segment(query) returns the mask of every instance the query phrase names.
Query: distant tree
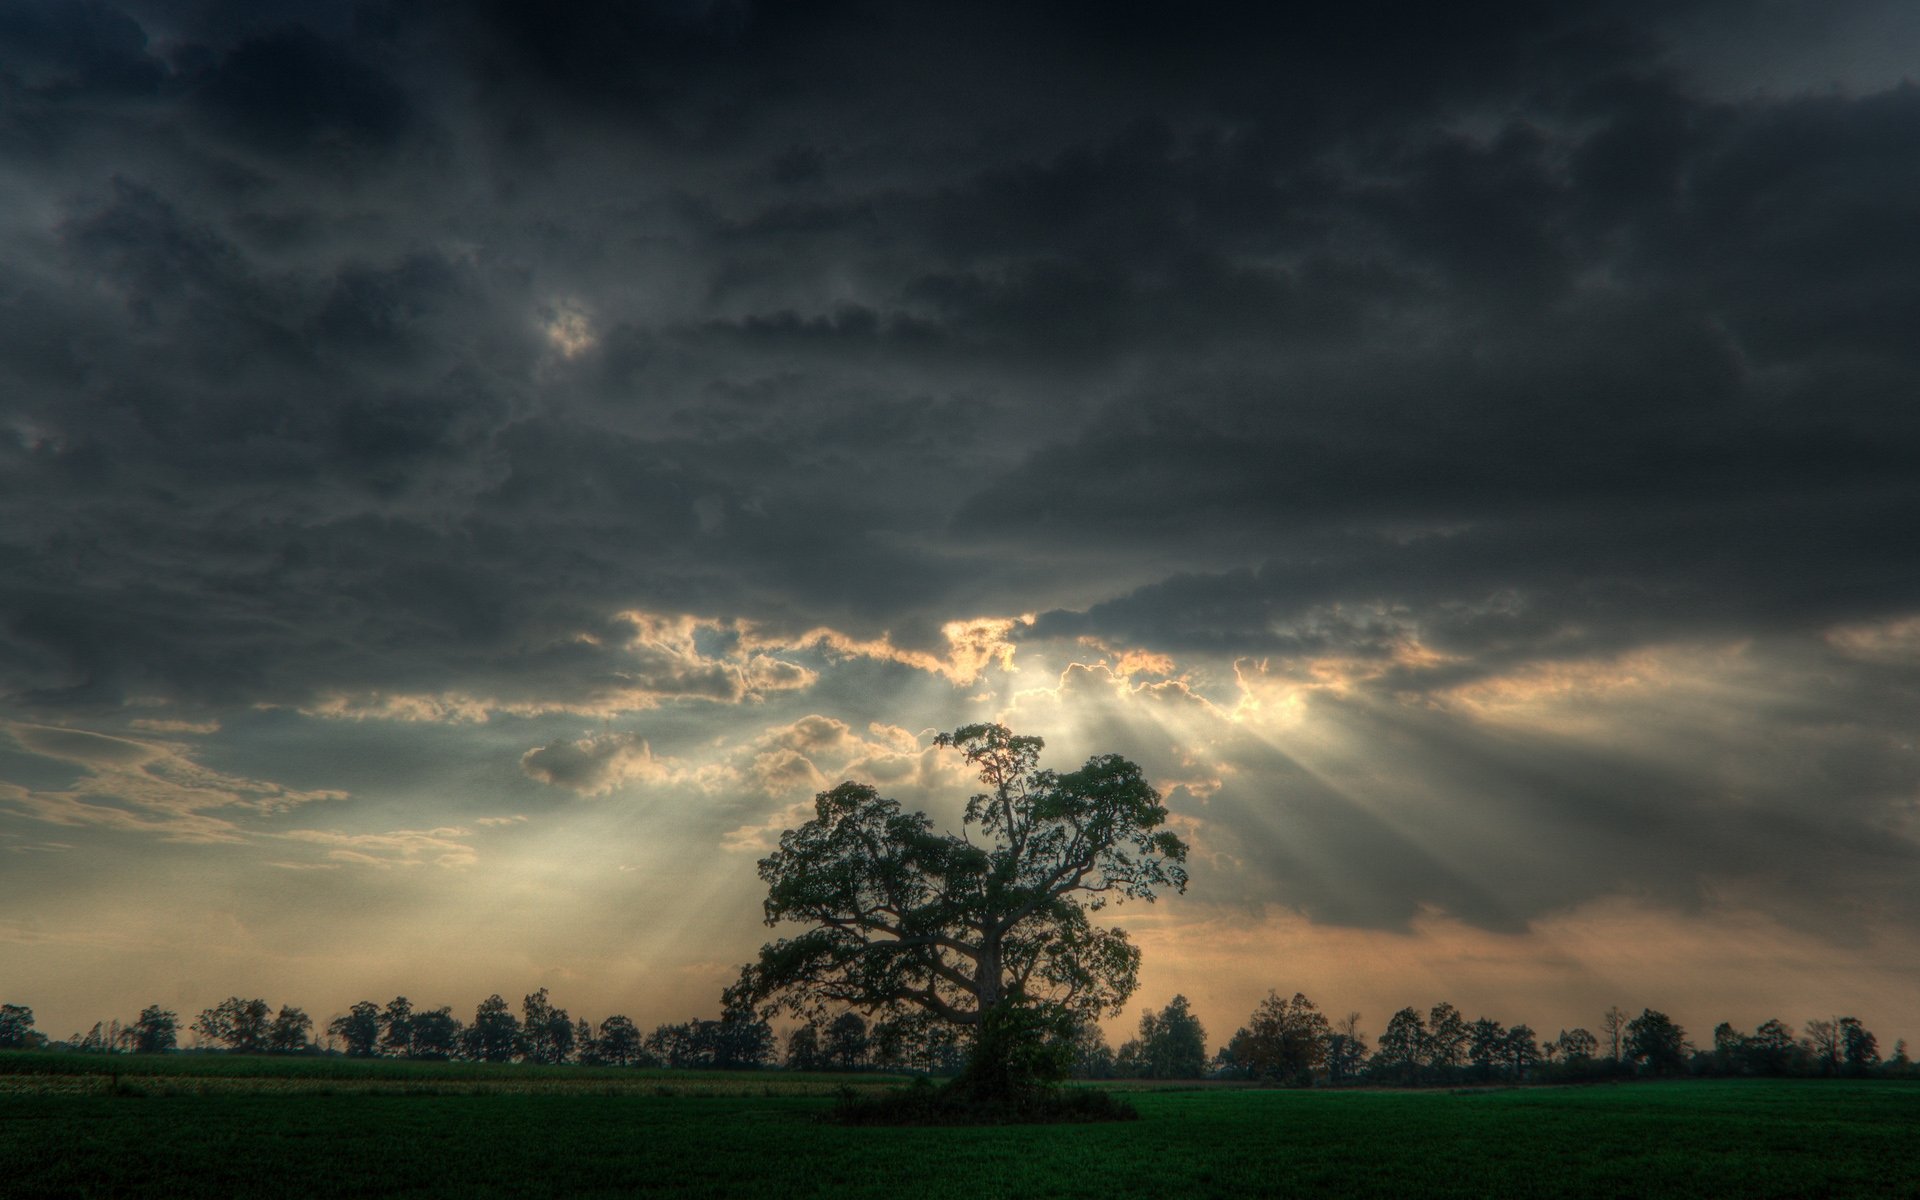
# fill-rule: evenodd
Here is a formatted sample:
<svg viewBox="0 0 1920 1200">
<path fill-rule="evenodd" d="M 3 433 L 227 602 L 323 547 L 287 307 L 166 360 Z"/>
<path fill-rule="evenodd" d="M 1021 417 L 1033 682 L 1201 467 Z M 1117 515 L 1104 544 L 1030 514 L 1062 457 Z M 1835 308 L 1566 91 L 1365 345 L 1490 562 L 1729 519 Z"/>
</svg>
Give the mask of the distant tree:
<svg viewBox="0 0 1920 1200">
<path fill-rule="evenodd" d="M 1443 1076 L 1458 1068 L 1464 1059 L 1471 1035 L 1470 1027 L 1458 1010 L 1448 1002 L 1440 1002 L 1429 1011 L 1423 1056 L 1429 1069 Z"/>
<path fill-rule="evenodd" d="M 473 1023 L 465 1030 L 463 1044 L 465 1056 L 474 1061 L 511 1062 L 519 1048 L 520 1036 L 519 1024 L 503 997 L 496 992 L 478 1005 Z"/>
<path fill-rule="evenodd" d="M 1531 1027 L 1523 1023 L 1515 1025 L 1508 1030 L 1501 1046 L 1501 1064 L 1510 1075 L 1517 1079 L 1524 1078 L 1542 1062 L 1541 1050 Z"/>
<path fill-rule="evenodd" d="M 1367 1052 L 1366 1038 L 1359 1028 L 1360 1014 L 1353 1010 L 1337 1023 L 1327 1042 L 1326 1059 L 1330 1082 L 1338 1085 L 1354 1077 L 1365 1060 Z"/>
<path fill-rule="evenodd" d="M 1740 1047 L 1743 1069 L 1766 1075 L 1779 1075 L 1788 1073 L 1793 1067 L 1793 1061 L 1798 1048 L 1792 1031 L 1785 1023 L 1777 1019 L 1770 1019 L 1761 1024 L 1752 1036 L 1744 1039 Z"/>
<path fill-rule="evenodd" d="M 223 1043 L 229 1051 L 237 1053 L 261 1053 L 267 1049 L 273 1011 L 264 999 L 245 999 L 235 996 L 201 1012 L 191 1026 L 192 1030 L 211 1040 Z"/>
<path fill-rule="evenodd" d="M 773 1052 L 773 1032 L 764 1022 L 736 1015 L 722 1020 L 701 1020 L 658 1026 L 646 1039 L 645 1048 L 669 1067 L 697 1069 L 738 1069 L 764 1066 L 771 1060 Z"/>
<path fill-rule="evenodd" d="M 1205 1031 L 1184 995 L 1176 995 L 1160 1013 L 1142 1011 L 1137 1038 L 1126 1043 L 1117 1056 L 1121 1072 L 1135 1077 L 1155 1079 L 1199 1079 L 1205 1072 L 1207 1058 Z"/>
<path fill-rule="evenodd" d="M 1895 1045 L 1894 1054 L 1887 1064 L 1891 1068 L 1897 1073 L 1905 1075 L 1912 1064 L 1908 1054 L 1907 1043 L 1905 1039 L 1897 1039 Z"/>
<path fill-rule="evenodd" d="M 1071 1049 L 1070 1075 L 1076 1079 L 1101 1080 L 1113 1078 L 1116 1072 L 1116 1058 L 1099 1025 L 1091 1021 L 1076 1022 L 1069 1038 Z M 879 1057 L 879 1030 L 875 1030 L 876 1065 L 881 1065 Z"/>
<path fill-rule="evenodd" d="M 1623 1038 L 1628 1019 L 1627 1014 L 1615 1006 L 1610 1006 L 1602 1016 L 1601 1040 L 1606 1046 L 1609 1059 L 1616 1062 L 1622 1060 Z"/>
<path fill-rule="evenodd" d="M 1491 1079 L 1503 1064 L 1506 1054 L 1507 1031 L 1500 1023 L 1489 1018 L 1482 1017 L 1473 1022 L 1469 1029 L 1467 1057 L 1478 1077 L 1484 1080 Z"/>
<path fill-rule="evenodd" d="M 1034 1087 L 1029 1071 L 1065 1068 L 1064 1058 L 1041 1050 L 1058 1042 L 1073 1020 L 1118 1012 L 1136 985 L 1139 955 L 1122 930 L 1093 924 L 1087 914 L 1114 898 L 1152 899 L 1161 887 L 1184 890 L 1186 845 L 1164 827 L 1168 812 L 1138 766 L 1114 754 L 1090 759 L 1077 771 L 1062 773 L 1037 768 L 1043 741 L 994 724 L 975 724 L 936 737 L 936 745 L 959 750 L 989 789 L 970 798 L 963 812 L 969 836 L 937 833 L 924 813 L 908 813 L 867 785 L 849 782 L 817 795 L 814 818 L 782 835 L 779 851 L 760 861 L 767 924 L 798 923 L 803 931 L 765 946 L 727 995 L 727 1008 L 810 1016 L 844 1005 L 887 1020 L 917 1009 L 970 1032 L 975 1066 L 965 1086 L 976 1095 L 993 1096 Z"/>
<path fill-rule="evenodd" d="M 796 1027 L 790 1033 L 787 1040 L 785 1065 L 790 1069 L 798 1071 L 820 1071 L 826 1068 L 828 1060 L 823 1048 L 820 1031 L 816 1023 L 809 1022 Z"/>
<path fill-rule="evenodd" d="M 1805 1026 L 1806 1035 L 1802 1042 L 1802 1046 L 1818 1072 L 1823 1075 L 1833 1075 L 1839 1072 L 1844 1057 L 1840 1029 L 1834 1020 L 1817 1018 L 1808 1021 Z"/>
<path fill-rule="evenodd" d="M 1227 1046 L 1226 1063 L 1234 1073 L 1249 1078 L 1274 1080 L 1305 1086 L 1312 1082 L 1315 1072 L 1326 1067 L 1332 1031 L 1325 1017 L 1304 994 L 1296 992 L 1291 1000 L 1283 1000 L 1272 990 L 1249 1017 L 1248 1024 L 1237 1031 Z"/>
<path fill-rule="evenodd" d="M 410 1000 L 403 995 L 390 1000 L 378 1017 L 381 1030 L 380 1047 L 385 1054 L 400 1057 L 415 1057 L 415 1042 L 414 1013 Z"/>
<path fill-rule="evenodd" d="M 1555 1042 L 1558 1053 L 1564 1062 L 1577 1063 L 1593 1059 L 1599 1048 L 1598 1039 L 1589 1031 L 1583 1028 L 1576 1028 L 1571 1031 L 1561 1031 Z"/>
<path fill-rule="evenodd" d="M 869 1034 L 867 1022 L 856 1013 L 849 1011 L 835 1018 L 827 1028 L 823 1050 L 836 1069 L 850 1071 L 866 1065 L 869 1051 Z"/>
<path fill-rule="evenodd" d="M 1425 1020 L 1415 1008 L 1406 1007 L 1393 1014 L 1379 1040 L 1373 1063 L 1373 1073 L 1383 1080 L 1410 1083 L 1416 1082 L 1425 1060 L 1424 1055 L 1428 1039 Z"/>
<path fill-rule="evenodd" d="M 157 1005 L 150 1005 L 143 1009 L 132 1029 L 133 1038 L 132 1047 L 135 1053 L 146 1054 L 159 1054 L 174 1050 L 177 1044 L 178 1014 Z"/>
<path fill-rule="evenodd" d="M 407 1053 L 410 1057 L 426 1060 L 443 1061 L 460 1054 L 465 1043 L 464 1030 L 460 1021 L 452 1015 L 450 1007 L 444 1006 L 438 1009 L 412 1013 L 409 1018 L 409 1039 Z"/>
<path fill-rule="evenodd" d="M 600 1065 L 601 1061 L 599 1047 L 591 1023 L 583 1016 L 576 1021 L 573 1030 L 572 1042 L 575 1061 L 587 1065 Z"/>
<path fill-rule="evenodd" d="M 571 1054 L 575 1033 L 572 1020 L 567 1011 L 552 1005 L 546 988 L 542 988 L 524 997 L 521 1030 L 522 1051 L 527 1061 L 545 1064 L 564 1063 Z"/>
<path fill-rule="evenodd" d="M 26 1006 L 8 1003 L 0 1006 L 0 1049 L 32 1049 L 44 1044 L 46 1039 L 34 1030 L 35 1017 L 32 1009 Z"/>
<path fill-rule="evenodd" d="M 76 1035 L 68 1041 L 73 1048 L 83 1052 L 110 1054 L 131 1051 L 133 1043 L 133 1034 L 130 1027 L 125 1027 L 115 1019 L 108 1022 L 98 1022 L 84 1035 Z"/>
<path fill-rule="evenodd" d="M 1672 1022 L 1666 1014 L 1646 1008 L 1641 1015 L 1628 1022 L 1625 1028 L 1625 1045 L 1628 1056 L 1637 1065 L 1653 1074 L 1677 1073 L 1684 1068 L 1687 1046 L 1683 1029 Z"/>
<path fill-rule="evenodd" d="M 266 1048 L 272 1053 L 281 1054 L 302 1053 L 311 1048 L 310 1038 L 313 1022 L 310 1016 L 297 1007 L 283 1006 L 269 1028 Z"/>
<path fill-rule="evenodd" d="M 891 1069 L 912 1070 L 928 1074 L 953 1075 L 964 1065 L 966 1048 L 960 1028 L 928 1015 L 908 1012 L 875 1023 L 871 1031 L 872 1055 L 876 1064 Z"/>
<path fill-rule="evenodd" d="M 348 1057 L 373 1057 L 379 1053 L 381 1030 L 381 1010 L 374 1002 L 362 1000 L 353 1004 L 346 1015 L 334 1017 L 328 1025 L 328 1032 L 341 1040 Z"/>
<path fill-rule="evenodd" d="M 736 1013 L 724 1016 L 720 1021 L 699 1021 L 701 1042 L 711 1048 L 711 1065 L 718 1069 L 756 1069 L 771 1064 L 774 1056 L 774 1036 L 771 1027 L 763 1021 Z"/>
<path fill-rule="evenodd" d="M 608 1065 L 623 1067 L 638 1065 L 641 1061 L 643 1053 L 642 1039 L 639 1030 L 629 1018 L 623 1015 L 613 1015 L 602 1021 L 595 1042 L 596 1052 L 600 1061 Z"/>
<path fill-rule="evenodd" d="M 1848 1016 L 1839 1019 L 1838 1029 L 1844 1068 L 1848 1075 L 1865 1075 L 1880 1063 L 1877 1039 L 1874 1034 L 1866 1030 L 1858 1019 Z"/>
</svg>

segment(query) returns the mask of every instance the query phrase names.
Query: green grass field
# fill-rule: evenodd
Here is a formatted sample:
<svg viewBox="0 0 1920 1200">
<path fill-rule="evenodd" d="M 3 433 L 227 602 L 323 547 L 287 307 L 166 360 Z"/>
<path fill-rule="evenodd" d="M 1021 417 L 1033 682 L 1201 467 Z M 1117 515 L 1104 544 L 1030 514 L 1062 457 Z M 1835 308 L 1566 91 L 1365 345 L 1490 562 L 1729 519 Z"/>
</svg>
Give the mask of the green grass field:
<svg viewBox="0 0 1920 1200">
<path fill-rule="evenodd" d="M 1920 1085 L 1893 1082 L 1725 1081 L 1457 1092 L 1300 1092 L 1210 1088 L 1144 1090 L 1133 1096 L 1143 1119 L 1127 1124 L 1014 1128 L 850 1129 L 818 1123 L 835 1082 L 776 1074 L 726 1075 L 313 1060 L 121 1059 L 118 1066 L 154 1073 L 99 1076 L 83 1058 L 89 1072 L 54 1075 L 11 1055 L 11 1070 L 0 1066 L 0 1196 L 81 1196 L 697 1196 L 968 1197 L 1258 1195 L 1343 1196 L 1920 1196 Z"/>
</svg>

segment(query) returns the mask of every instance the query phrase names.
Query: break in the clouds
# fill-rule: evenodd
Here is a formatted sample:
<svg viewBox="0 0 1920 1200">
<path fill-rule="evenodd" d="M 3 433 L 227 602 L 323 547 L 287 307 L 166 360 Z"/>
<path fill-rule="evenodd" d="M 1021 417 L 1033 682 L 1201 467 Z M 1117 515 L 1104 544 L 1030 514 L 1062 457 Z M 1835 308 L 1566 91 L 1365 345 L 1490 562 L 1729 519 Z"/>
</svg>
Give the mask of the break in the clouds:
<svg viewBox="0 0 1920 1200">
<path fill-rule="evenodd" d="M 1210 960 L 1177 937 L 1259 913 L 1274 959 L 1360 937 L 1456 973 L 1259 982 L 1399 1005 L 1478 986 L 1471 963 L 1570 924 L 1687 953 L 1706 929 L 1845 930 L 1826 970 L 1909 1024 L 1920 923 L 1919 635 L 1920 91 L 1904 75 L 1914 18 L 1898 3 L 1240 6 L 635 3 L 347 4 L 19 0 L 0 8 L 0 899 L 12 986 L 79 1024 L 100 986 L 101 922 L 157 902 L 188 924 L 215 911 L 230 960 L 184 938 L 150 970 L 196 1008 L 238 988 L 530 989 L 589 990 L 577 1007 L 694 1004 L 756 943 L 752 858 L 818 789 L 853 774 L 939 812 L 965 785 L 927 736 L 971 719 L 1004 718 L 1072 756 L 1116 750 L 1148 766 L 1202 859 L 1193 894 L 1156 912 L 1168 985 L 1204 995 L 1218 1025 L 1258 997 L 1180 980 Z M 435 959 L 403 932 L 336 943 L 326 912 L 401 899 L 439 932 Z M 1591 1003 L 1660 1003 L 1661 962 L 1594 970 Z M 1758 965 L 1725 995 L 1786 995 Z M 1576 974 L 1514 985 L 1562 1005 Z"/>
</svg>

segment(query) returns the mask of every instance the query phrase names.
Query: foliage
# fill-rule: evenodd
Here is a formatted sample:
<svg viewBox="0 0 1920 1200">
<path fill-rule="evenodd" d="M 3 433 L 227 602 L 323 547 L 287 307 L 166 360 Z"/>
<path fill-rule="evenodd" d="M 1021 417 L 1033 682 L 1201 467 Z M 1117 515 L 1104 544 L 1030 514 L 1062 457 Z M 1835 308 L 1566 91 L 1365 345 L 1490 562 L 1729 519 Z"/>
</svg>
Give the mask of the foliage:
<svg viewBox="0 0 1920 1200">
<path fill-rule="evenodd" d="M 263 998 L 245 999 L 234 995 L 209 1009 L 203 1010 L 191 1025 L 193 1031 L 211 1040 L 223 1043 L 228 1050 L 239 1053 L 259 1053 L 267 1050 L 271 1021 L 271 1008 Z"/>
<path fill-rule="evenodd" d="M 477 1006 L 474 1020 L 463 1033 L 462 1051 L 466 1059 L 491 1062 L 507 1062 L 513 1059 L 519 1048 L 519 1024 L 502 996 L 495 992 Z"/>
<path fill-rule="evenodd" d="M 381 1046 L 386 1053 L 409 1057 L 417 1056 L 420 1052 L 416 1019 L 410 1000 L 403 995 L 390 1000 L 378 1018 L 381 1028 Z M 450 1045 L 448 1053 L 453 1053 Z"/>
<path fill-rule="evenodd" d="M 1672 1074 L 1681 1071 L 1685 1064 L 1686 1043 L 1684 1031 L 1665 1014 L 1647 1008 L 1640 1016 L 1628 1022 L 1625 1028 L 1625 1049 L 1630 1060 L 1643 1070 L 1655 1074 Z"/>
<path fill-rule="evenodd" d="M 31 1007 L 9 1003 L 0 1006 L 0 1050 L 34 1049 L 45 1042 L 45 1037 L 34 1030 L 35 1017 Z"/>
<path fill-rule="evenodd" d="M 1205 1075 L 1207 1063 L 1205 1031 L 1184 995 L 1175 995 L 1166 1007 L 1157 1013 L 1147 1009 L 1141 1013 L 1138 1036 L 1124 1044 L 1116 1056 L 1116 1072 L 1125 1077 L 1156 1079 L 1196 1079 Z"/>
<path fill-rule="evenodd" d="M 345 1053 L 352 1057 L 371 1057 L 379 1052 L 381 1039 L 381 1009 L 371 1001 L 359 1001 L 351 1006 L 348 1014 L 333 1018 L 328 1027 L 328 1035 L 340 1039 Z"/>
<path fill-rule="evenodd" d="M 1237 1031 L 1221 1055 L 1221 1066 L 1231 1075 L 1242 1078 L 1283 1082 L 1301 1086 L 1311 1085 L 1316 1073 L 1327 1068 L 1330 1045 L 1335 1035 L 1327 1019 L 1304 994 L 1296 992 L 1290 1000 L 1283 1000 L 1271 990 L 1249 1019 L 1248 1024 Z M 1344 1055 L 1350 1043 L 1343 1039 L 1341 1048 Z"/>
<path fill-rule="evenodd" d="M 132 1027 L 134 1052 L 142 1054 L 158 1054 L 175 1050 L 177 1043 L 178 1014 L 151 1004 L 142 1010 L 136 1022 Z"/>
<path fill-rule="evenodd" d="M 663 1065 L 678 1069 L 712 1069 L 727 1070 L 756 1069 L 772 1062 L 774 1041 L 772 1029 L 763 1022 L 735 1014 L 719 1020 L 699 1020 L 658 1026 L 645 1040 L 645 1050 Z"/>
<path fill-rule="evenodd" d="M 547 988 L 543 987 L 523 998 L 523 1015 L 520 1027 L 520 1050 L 526 1061 L 545 1064 L 565 1063 L 572 1056 L 576 1036 L 572 1020 L 566 1010 L 552 1006 Z"/>
<path fill-rule="evenodd" d="M 267 1048 L 271 1053 L 287 1054 L 304 1052 L 310 1048 L 310 1036 L 313 1025 L 311 1018 L 302 1010 L 296 1007 L 283 1006 L 268 1029 Z"/>
<path fill-rule="evenodd" d="M 637 1066 L 643 1061 L 644 1053 L 641 1033 L 630 1018 L 617 1014 L 602 1020 L 595 1043 L 595 1056 L 600 1063 L 618 1067 Z"/>
<path fill-rule="evenodd" d="M 1116 755 L 1102 755 L 1065 774 L 1037 767 L 1043 740 L 982 723 L 939 735 L 935 744 L 959 750 L 987 788 L 965 804 L 966 837 L 936 833 L 924 813 L 909 813 L 865 784 L 847 782 L 816 797 L 815 818 L 783 834 L 778 850 L 758 864 L 769 890 L 764 909 L 767 924 L 798 923 L 802 932 L 768 944 L 727 993 L 727 1007 L 810 1017 L 847 1005 L 890 1021 L 916 1009 L 975 1033 L 974 1055 L 990 1049 L 1028 1054 L 1003 1038 L 983 1036 L 990 1021 L 1012 1029 L 1023 1021 L 1002 1010 L 1032 1008 L 1040 1012 L 1035 1028 L 1117 1012 L 1135 987 L 1139 955 L 1122 930 L 1093 926 L 1087 915 L 1116 897 L 1152 900 L 1163 886 L 1184 890 L 1186 845 L 1161 827 L 1169 815 L 1138 766 Z M 1005 1077 L 998 1065 L 977 1073 L 979 1079 Z"/>
</svg>

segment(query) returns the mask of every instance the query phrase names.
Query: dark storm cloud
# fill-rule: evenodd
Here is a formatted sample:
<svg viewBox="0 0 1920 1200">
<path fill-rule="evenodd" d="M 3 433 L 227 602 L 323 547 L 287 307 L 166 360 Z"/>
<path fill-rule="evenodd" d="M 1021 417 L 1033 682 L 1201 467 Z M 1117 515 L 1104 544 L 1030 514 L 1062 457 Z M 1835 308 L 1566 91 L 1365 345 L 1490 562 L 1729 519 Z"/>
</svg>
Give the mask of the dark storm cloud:
<svg viewBox="0 0 1920 1200">
<path fill-rule="evenodd" d="M 578 711 L 681 699 L 732 702 L 801 681 L 711 646 L 634 644 L 623 610 L 744 619 L 944 651 L 944 621 L 1038 610 L 1027 639 L 1087 638 L 1206 659 L 1368 660 L 1367 703 L 1688 639 L 1810 646 L 1833 624 L 1882 622 L 1920 609 L 1920 419 L 1910 400 L 1920 377 L 1920 90 L 1709 88 L 1700 63 L 1726 5 L 1114 5 L 109 3 L 31 0 L 0 16 L 0 696 L 41 717 L 154 698 L 215 705 L 448 696 Z M 1376 853 L 1408 887 L 1341 901 L 1330 882 L 1287 899 L 1381 924 L 1429 901 L 1498 925 L 1612 885 L 1604 869 L 1488 893 L 1426 844 L 1269 763 L 1311 851 L 1276 879 L 1356 872 Z M 1604 838 L 1655 818 L 1635 797 L 1656 793 L 1733 875 L 1799 837 L 1804 811 L 1738 823 L 1752 849 L 1713 839 L 1703 785 L 1535 749 L 1498 766 L 1554 818 Z M 1910 664 L 1835 659 L 1831 727 L 1878 730 L 1871 706 L 1911 695 Z M 1823 793 L 1873 798 L 1831 845 L 1870 829 L 1909 772 L 1870 754 L 1878 775 L 1808 777 Z M 1425 755 L 1468 780 L 1496 753 L 1468 727 L 1430 730 Z M 613 758 L 567 759 L 564 739 L 529 761 L 557 781 L 598 788 Z M 1677 896 L 1695 875 L 1678 851 L 1633 878 Z"/>
</svg>

